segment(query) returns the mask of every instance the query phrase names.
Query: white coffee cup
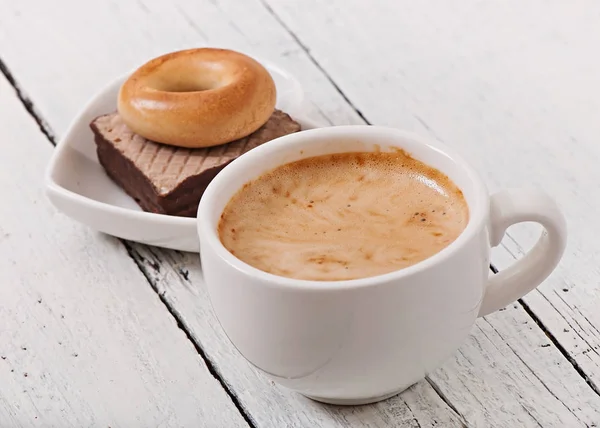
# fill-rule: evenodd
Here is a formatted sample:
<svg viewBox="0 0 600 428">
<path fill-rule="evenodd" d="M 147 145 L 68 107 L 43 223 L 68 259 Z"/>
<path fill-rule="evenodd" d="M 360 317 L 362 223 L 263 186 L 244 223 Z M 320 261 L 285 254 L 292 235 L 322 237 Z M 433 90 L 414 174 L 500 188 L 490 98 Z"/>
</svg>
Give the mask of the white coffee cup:
<svg viewBox="0 0 600 428">
<path fill-rule="evenodd" d="M 558 207 L 550 197 L 538 190 L 514 190 L 498 192 L 490 197 L 480 176 L 453 150 L 441 144 L 395 129 L 372 126 L 340 126 L 303 131 L 274 140 L 245 154 L 226 167 L 211 183 L 204 194 L 198 209 L 198 227 L 202 268 L 214 311 L 229 339 L 246 359 L 277 382 L 315 400 L 335 404 L 363 404 L 378 401 L 399 393 L 441 365 L 463 342 L 477 318 L 504 307 L 538 286 L 554 269 L 562 256 L 566 242 L 566 223 Z M 448 175 L 463 192 L 469 207 L 470 220 L 462 234 L 445 249 L 418 264 L 380 276 L 344 281 L 314 281 L 285 278 L 261 271 L 237 259 L 221 244 L 217 231 L 218 220 L 227 202 L 245 183 L 282 164 L 313 156 L 345 152 L 386 151 L 401 147 L 416 158 Z M 509 225 L 526 221 L 538 222 L 545 228 L 539 241 L 529 253 L 506 270 L 490 276 L 490 246 L 498 246 Z"/>
</svg>

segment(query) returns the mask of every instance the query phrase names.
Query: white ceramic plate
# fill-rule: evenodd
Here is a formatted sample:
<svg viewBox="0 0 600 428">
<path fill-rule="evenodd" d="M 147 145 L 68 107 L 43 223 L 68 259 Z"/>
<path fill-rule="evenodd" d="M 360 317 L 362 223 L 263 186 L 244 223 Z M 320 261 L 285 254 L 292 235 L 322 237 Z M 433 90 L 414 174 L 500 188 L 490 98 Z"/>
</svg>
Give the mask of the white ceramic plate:
<svg viewBox="0 0 600 428">
<path fill-rule="evenodd" d="M 89 123 L 97 116 L 116 110 L 118 90 L 128 74 L 110 83 L 94 97 L 76 118 L 55 150 L 46 173 L 46 188 L 49 199 L 58 209 L 68 216 L 98 231 L 121 238 L 146 244 L 184 251 L 198 252 L 199 246 L 196 230 L 196 219 L 163 215 L 145 212 L 119 187 L 107 176 L 97 159 L 96 149 Z M 299 83 L 291 74 L 268 62 L 261 61 L 273 76 L 277 87 L 277 107 L 289 114 L 300 123 L 303 130 L 320 126 L 309 119 L 303 118 L 302 106 L 304 95 Z"/>
</svg>

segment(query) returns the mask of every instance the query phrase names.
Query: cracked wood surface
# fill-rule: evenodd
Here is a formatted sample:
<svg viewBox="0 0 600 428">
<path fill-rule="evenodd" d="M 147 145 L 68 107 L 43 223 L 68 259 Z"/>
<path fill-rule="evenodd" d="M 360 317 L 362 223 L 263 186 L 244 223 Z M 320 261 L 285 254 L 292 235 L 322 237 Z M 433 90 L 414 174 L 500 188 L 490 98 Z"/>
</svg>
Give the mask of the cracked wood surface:
<svg viewBox="0 0 600 428">
<path fill-rule="evenodd" d="M 273 60 L 294 72 L 306 88 L 311 113 L 334 124 L 361 123 L 364 117 L 374 124 L 389 124 L 432 135 L 458 145 L 486 175 L 491 188 L 527 182 L 548 186 L 561 200 L 572 201 L 578 194 L 574 183 L 591 192 L 593 183 L 591 133 L 575 115 L 574 102 L 586 102 L 588 117 L 599 112 L 596 98 L 569 98 L 565 87 L 549 88 L 553 77 L 562 79 L 596 90 L 590 69 L 578 84 L 573 77 L 589 57 L 568 51 L 578 33 L 567 34 L 581 11 L 563 10 L 566 17 L 554 31 L 553 20 L 538 12 L 548 10 L 552 18 L 560 15 L 561 5 L 538 1 L 523 10 L 491 2 L 488 6 L 470 1 L 455 11 L 442 4 L 378 1 L 370 8 L 357 1 L 244 1 L 108 2 L 92 5 L 72 0 L 44 4 L 31 0 L 19 3 L 0 0 L 0 54 L 42 124 L 47 123 L 59 136 L 88 97 L 111 78 L 160 53 L 203 43 L 243 49 Z M 204 290 L 197 256 L 132 244 L 131 253 L 147 278 L 255 426 L 365 426 L 582 427 L 600 425 L 600 398 L 594 390 L 598 321 L 591 309 L 597 292 L 597 275 L 583 265 L 593 252 L 581 233 L 567 252 L 564 265 L 541 289 L 527 296 L 524 307 L 518 303 L 479 321 L 467 343 L 441 369 L 403 394 L 385 402 L 353 409 L 319 405 L 275 386 L 249 367 L 228 343 L 213 316 Z M 515 228 L 504 247 L 495 251 L 493 260 L 501 269 L 521 254 L 534 236 L 529 228 Z M 508 21 L 529 37 L 521 53 L 517 47 L 518 33 L 492 31 Z M 554 47 L 573 61 L 553 71 L 547 71 Z M 561 144 L 569 131 L 583 144 L 583 153 L 577 155 Z M 567 215 L 590 227 L 591 221 L 577 204 L 567 208 Z M 599 35 L 583 13 L 581 31 L 591 40 Z M 542 63 L 521 57 L 538 47 L 542 48 Z M 526 62 L 521 74 L 508 67 L 517 58 Z M 565 279 L 576 267 L 581 283 Z M 572 129 L 555 119 L 566 113 Z M 570 167 L 581 157 L 580 177 Z M 591 17 L 595 6 L 587 0 Z M 536 72 L 546 78 L 536 81 Z M 592 209 L 595 201 L 585 200 Z"/>
</svg>

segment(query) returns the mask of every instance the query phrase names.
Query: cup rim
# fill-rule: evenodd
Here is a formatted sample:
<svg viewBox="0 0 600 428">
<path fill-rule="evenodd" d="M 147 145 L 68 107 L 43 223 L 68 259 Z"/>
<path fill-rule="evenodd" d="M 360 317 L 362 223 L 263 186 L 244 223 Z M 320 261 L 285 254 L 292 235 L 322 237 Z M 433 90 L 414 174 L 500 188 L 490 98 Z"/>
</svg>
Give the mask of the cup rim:
<svg viewBox="0 0 600 428">
<path fill-rule="evenodd" d="M 263 284 L 278 288 L 319 291 L 344 290 L 368 287 L 396 280 L 404 279 L 424 271 L 444 261 L 473 238 L 484 226 L 489 214 L 489 193 L 479 173 L 455 150 L 443 143 L 414 133 L 391 127 L 372 125 L 340 125 L 306 130 L 274 139 L 242 155 L 225 167 L 208 185 L 199 204 L 196 221 L 198 235 L 200 242 L 200 255 L 210 249 L 231 268 L 241 273 L 261 280 Z M 217 228 L 211 226 L 212 221 L 207 221 L 211 207 L 219 196 L 216 189 L 236 175 L 238 170 L 249 164 L 264 162 L 264 158 L 286 146 L 290 151 L 299 149 L 313 137 L 326 135 L 335 138 L 352 136 L 352 133 L 364 135 L 369 134 L 374 135 L 384 133 L 398 140 L 411 140 L 423 146 L 425 150 L 434 151 L 449 158 L 469 179 L 473 186 L 475 202 L 469 205 L 469 221 L 466 227 L 454 241 L 440 251 L 413 265 L 390 272 L 374 276 L 345 280 L 331 280 L 327 281 L 300 279 L 285 277 L 263 271 L 246 263 L 229 252 L 219 238 Z"/>
</svg>

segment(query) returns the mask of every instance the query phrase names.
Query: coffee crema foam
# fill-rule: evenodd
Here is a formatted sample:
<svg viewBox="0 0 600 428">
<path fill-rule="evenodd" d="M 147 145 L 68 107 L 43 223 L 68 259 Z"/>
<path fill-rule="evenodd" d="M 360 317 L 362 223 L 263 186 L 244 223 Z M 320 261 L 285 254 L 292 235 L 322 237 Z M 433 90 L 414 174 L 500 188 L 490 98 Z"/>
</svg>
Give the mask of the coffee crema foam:
<svg viewBox="0 0 600 428">
<path fill-rule="evenodd" d="M 280 166 L 248 183 L 230 199 L 221 216 L 218 231 L 222 243 L 233 255 L 250 265 L 263 271 L 290 278 L 327 281 L 347 280 L 375 276 L 411 266 L 437 253 L 454 241 L 466 227 L 469 217 L 468 207 L 462 193 L 446 175 L 399 150 L 398 152 L 348 153 L 318 156 Z"/>
</svg>

